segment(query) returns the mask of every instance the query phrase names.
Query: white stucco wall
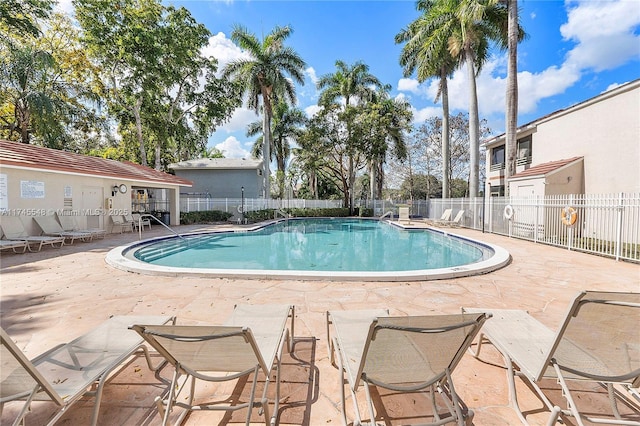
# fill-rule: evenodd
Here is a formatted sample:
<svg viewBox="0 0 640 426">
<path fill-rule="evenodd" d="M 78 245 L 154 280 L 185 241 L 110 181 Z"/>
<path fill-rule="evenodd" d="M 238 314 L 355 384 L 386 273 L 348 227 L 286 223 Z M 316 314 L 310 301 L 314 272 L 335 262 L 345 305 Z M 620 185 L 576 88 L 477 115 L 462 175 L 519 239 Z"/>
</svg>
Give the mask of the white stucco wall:
<svg viewBox="0 0 640 426">
<path fill-rule="evenodd" d="M 595 193 L 640 192 L 640 84 L 633 89 L 607 98 L 599 102 L 587 103 L 582 107 L 567 114 L 539 124 L 533 136 L 533 165 L 578 156 L 584 156 L 584 193 Z"/>
<path fill-rule="evenodd" d="M 558 187 L 553 191 L 546 190 L 546 194 L 561 193 L 583 193 L 598 194 L 623 192 L 628 193 L 640 193 L 640 80 L 627 85 L 619 87 L 595 98 L 558 112 L 529 124 L 526 128 L 519 128 L 518 138 L 532 134 L 532 166 L 575 157 L 584 157 L 583 179 L 580 183 L 576 178 L 563 188 Z M 486 161 L 487 180 L 494 185 L 502 183 L 504 170 L 490 172 L 490 154 Z M 505 144 L 504 134 L 486 145 L 488 153 L 492 148 Z M 524 170 L 524 166 L 519 166 L 517 172 Z"/>
<path fill-rule="evenodd" d="M 179 187 L 175 185 L 152 184 L 122 179 L 96 177 L 9 167 L 1 167 L 0 174 L 6 183 L 6 192 L 3 197 L 0 215 L 7 215 L 20 216 L 25 226 L 25 230 L 32 235 L 38 235 L 40 230 L 32 219 L 33 216 L 49 214 L 73 214 L 79 227 L 101 228 L 111 232 L 112 224 L 108 216 L 112 214 L 123 214 L 132 212 L 131 197 L 131 187 L 135 185 L 145 187 L 151 186 L 168 188 L 171 225 L 179 225 Z M 113 185 L 126 184 L 127 192 L 112 194 Z M 107 199 L 112 199 L 112 204 L 108 206 Z"/>
</svg>

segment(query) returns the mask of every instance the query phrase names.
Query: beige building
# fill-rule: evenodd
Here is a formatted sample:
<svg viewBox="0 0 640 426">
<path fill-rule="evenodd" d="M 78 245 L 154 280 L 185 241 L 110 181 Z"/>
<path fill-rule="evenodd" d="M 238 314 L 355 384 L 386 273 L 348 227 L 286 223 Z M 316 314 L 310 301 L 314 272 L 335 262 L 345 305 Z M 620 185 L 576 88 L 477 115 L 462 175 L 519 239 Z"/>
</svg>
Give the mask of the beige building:
<svg viewBox="0 0 640 426">
<path fill-rule="evenodd" d="M 555 112 L 518 128 L 517 165 L 516 174 L 506 183 L 504 178 L 505 158 L 505 134 L 500 135 L 483 143 L 487 150 L 486 175 L 491 195 L 504 195 L 505 184 L 509 185 L 510 196 L 536 196 L 568 194 L 640 193 L 640 80 L 636 80 L 568 108 Z"/>
<path fill-rule="evenodd" d="M 0 140 L 0 215 L 13 215 L 21 217 L 27 231 L 33 235 L 40 233 L 31 217 L 45 214 L 74 215 L 79 227 L 106 229 L 109 233 L 113 227 L 110 216 L 135 212 L 154 213 L 173 225 L 179 225 L 179 195 L 181 187 L 190 187 L 192 183 L 186 179 L 136 164 L 88 156 L 15 142 Z"/>
</svg>

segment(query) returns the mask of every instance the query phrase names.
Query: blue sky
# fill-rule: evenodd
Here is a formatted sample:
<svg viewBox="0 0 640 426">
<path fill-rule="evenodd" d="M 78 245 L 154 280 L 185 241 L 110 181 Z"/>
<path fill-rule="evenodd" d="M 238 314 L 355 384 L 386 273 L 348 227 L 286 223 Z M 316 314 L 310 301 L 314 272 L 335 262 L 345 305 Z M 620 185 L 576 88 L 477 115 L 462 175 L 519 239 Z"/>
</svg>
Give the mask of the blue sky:
<svg viewBox="0 0 640 426">
<path fill-rule="evenodd" d="M 335 61 L 339 59 L 349 64 L 361 60 L 370 67 L 370 72 L 392 87 L 392 95 L 406 98 L 414 108 L 414 120 L 417 125 L 433 116 L 441 116 L 441 105 L 433 102 L 437 90 L 435 79 L 418 84 L 415 75 L 405 79 L 398 60 L 402 46 L 394 44 L 394 35 L 418 17 L 414 1 L 394 0 L 313 1 L 229 0 L 172 0 L 165 3 L 188 8 L 197 21 L 203 23 L 212 33 L 206 53 L 217 58 L 222 68 L 229 61 L 242 56 L 243 52 L 230 41 L 229 36 L 234 25 L 241 24 L 261 38 L 276 26 L 290 25 L 294 31 L 286 43 L 298 52 L 307 64 L 305 85 L 297 88 L 298 106 L 310 115 L 317 110 L 316 78 L 335 71 Z M 618 85 L 640 78 L 640 0 L 519 0 L 521 23 L 530 37 L 518 46 L 519 96 L 519 125 L 523 124 L 590 98 Z M 504 98 L 506 71 L 505 52 L 494 51 L 478 78 L 478 90 L 480 117 L 488 120 L 493 134 L 504 133 Z M 209 145 L 222 149 L 226 157 L 247 157 L 253 141 L 245 136 L 246 125 L 259 118 L 251 111 L 242 108 L 211 136 Z M 449 81 L 450 105 L 453 113 L 466 112 L 468 103 L 466 71 L 459 69 Z"/>
</svg>

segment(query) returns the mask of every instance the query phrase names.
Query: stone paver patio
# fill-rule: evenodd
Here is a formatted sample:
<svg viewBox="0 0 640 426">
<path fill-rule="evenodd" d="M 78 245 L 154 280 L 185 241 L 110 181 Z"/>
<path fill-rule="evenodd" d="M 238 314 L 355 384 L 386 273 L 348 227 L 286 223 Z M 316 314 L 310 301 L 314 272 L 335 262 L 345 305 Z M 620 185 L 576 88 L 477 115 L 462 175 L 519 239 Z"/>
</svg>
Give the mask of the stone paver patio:
<svg viewBox="0 0 640 426">
<path fill-rule="evenodd" d="M 580 289 L 640 291 L 640 265 L 633 264 L 466 229 L 457 229 L 452 232 L 502 246 L 510 252 L 513 261 L 503 269 L 481 276 L 436 281 L 400 282 L 348 282 L 165 277 L 134 274 L 114 269 L 105 263 L 104 256 L 111 248 L 137 240 L 138 234 L 109 235 L 104 239 L 55 249 L 47 248 L 38 253 L 15 254 L 2 252 L 1 261 L 1 325 L 30 359 L 60 343 L 67 342 L 93 328 L 112 315 L 143 314 L 176 315 L 179 324 L 221 324 L 237 303 L 290 303 L 296 306 L 296 341 L 292 356 L 286 356 L 283 368 L 279 423 L 285 425 L 341 425 L 338 373 L 329 362 L 325 331 L 325 311 L 336 309 L 388 308 L 392 315 L 418 315 L 460 312 L 460 306 L 524 309 L 552 329 L 556 329 L 570 301 Z M 515 412 L 508 406 L 506 373 L 495 350 L 488 346 L 481 361 L 466 355 L 453 375 L 456 389 L 468 406 L 475 411 L 474 425 L 520 425 Z M 102 425 L 153 425 L 161 423 L 152 401 L 166 389 L 166 384 L 147 371 L 144 358 L 133 358 L 105 388 L 99 420 Z M 420 397 L 383 394 L 376 397 L 389 424 L 404 424 L 419 421 L 423 407 Z M 187 417 L 186 425 L 243 424 L 246 412 L 242 410 L 229 416 L 213 412 L 193 413 Z M 579 391 L 578 404 L 588 412 L 596 412 L 607 406 L 607 396 L 598 386 Z M 58 423 L 64 425 L 89 424 L 93 400 L 88 398 L 73 405 Z M 547 413 L 540 412 L 541 404 L 525 386 L 518 388 L 522 407 L 533 412 L 527 417 L 532 424 L 545 424 Z M 42 425 L 52 412 L 51 404 L 38 402 L 27 417 L 27 425 Z M 240 398 L 249 388 L 242 383 L 234 387 L 198 387 L 198 395 L 228 392 Z M 17 411 L 16 404 L 10 403 L 4 409 L 0 423 L 9 423 Z M 155 225 L 144 237 L 164 235 L 167 231 Z M 207 227 L 181 226 L 176 229 L 182 233 Z M 255 411 L 252 418 L 259 425 L 263 420 Z M 167 367 L 160 375 L 165 378 L 171 377 Z M 543 383 L 544 387 L 555 389 L 555 383 Z"/>
</svg>

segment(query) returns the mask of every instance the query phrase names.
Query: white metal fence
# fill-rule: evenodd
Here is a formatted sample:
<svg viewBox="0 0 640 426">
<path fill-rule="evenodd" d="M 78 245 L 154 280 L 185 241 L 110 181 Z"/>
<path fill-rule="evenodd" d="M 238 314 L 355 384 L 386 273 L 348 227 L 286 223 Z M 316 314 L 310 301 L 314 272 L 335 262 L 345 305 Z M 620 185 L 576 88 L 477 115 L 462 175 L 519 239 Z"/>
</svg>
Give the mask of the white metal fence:
<svg viewBox="0 0 640 426">
<path fill-rule="evenodd" d="M 228 212 L 236 215 L 240 214 L 243 208 L 245 212 L 267 209 L 300 208 L 334 208 L 343 206 L 341 200 L 319 200 L 289 199 L 279 200 L 273 199 L 269 200 L 260 198 L 256 199 L 252 198 L 190 198 L 184 197 L 180 199 L 180 212 L 189 212 L 215 210 Z"/>
<path fill-rule="evenodd" d="M 451 209 L 451 219 L 461 210 L 465 210 L 460 226 L 576 250 L 638 262 L 640 261 L 640 194 L 622 194 L 586 194 L 539 197 L 489 197 L 417 200 L 409 202 L 396 202 L 385 200 L 361 201 L 359 206 L 373 209 L 375 217 L 390 213 L 396 216 L 400 205 L 409 205 L 412 216 L 439 220 L 445 210 Z M 245 212 L 266 209 L 301 208 L 337 208 L 342 206 L 341 200 L 311 200 L 295 199 L 275 200 L 228 198 L 224 199 L 204 198 L 181 198 L 181 212 L 209 210 L 219 210 L 232 213 L 236 219 L 240 217 L 243 206 Z M 575 212 L 575 223 L 563 224 L 563 210 L 570 206 Z"/>
<path fill-rule="evenodd" d="M 452 216 L 456 214 L 456 210 L 464 209 L 465 213 L 462 226 L 562 247 L 627 260 L 640 261 L 640 194 L 621 194 L 583 194 L 540 197 L 489 197 L 483 202 L 483 198 L 461 199 L 429 200 L 429 218 L 437 218 L 446 208 L 452 208 Z"/>
</svg>

